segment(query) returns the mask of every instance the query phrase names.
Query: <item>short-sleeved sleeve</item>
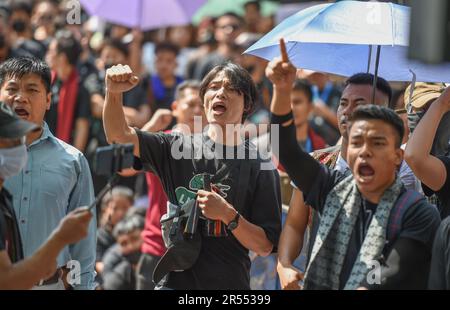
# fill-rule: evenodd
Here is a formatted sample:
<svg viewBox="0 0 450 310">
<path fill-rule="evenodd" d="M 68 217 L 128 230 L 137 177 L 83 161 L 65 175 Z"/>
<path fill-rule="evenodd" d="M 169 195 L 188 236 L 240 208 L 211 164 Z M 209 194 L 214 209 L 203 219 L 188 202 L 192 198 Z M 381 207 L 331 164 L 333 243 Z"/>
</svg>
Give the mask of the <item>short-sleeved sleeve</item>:
<svg viewBox="0 0 450 310">
<path fill-rule="evenodd" d="M 402 229 L 399 238 L 407 238 L 418 241 L 426 246 L 431 252 L 434 237 L 440 223 L 440 216 L 436 207 L 430 204 L 424 199 L 418 202 L 407 210 L 404 215 L 404 219 L 402 222 Z"/>
<path fill-rule="evenodd" d="M 256 181 L 255 190 L 253 194 L 249 221 L 254 224 L 262 228 L 266 234 L 267 238 L 270 240 L 274 247 L 276 249 L 281 231 L 281 206 L 280 183 L 278 172 L 275 170 L 261 170 Z"/>
</svg>

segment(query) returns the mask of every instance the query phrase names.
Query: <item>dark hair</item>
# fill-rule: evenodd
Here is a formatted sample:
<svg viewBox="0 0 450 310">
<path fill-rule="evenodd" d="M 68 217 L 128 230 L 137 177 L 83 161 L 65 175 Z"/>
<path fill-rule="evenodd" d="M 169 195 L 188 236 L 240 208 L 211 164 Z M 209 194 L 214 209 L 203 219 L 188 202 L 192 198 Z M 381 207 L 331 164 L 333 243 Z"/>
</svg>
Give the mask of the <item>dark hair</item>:
<svg viewBox="0 0 450 310">
<path fill-rule="evenodd" d="M 227 12 L 214 19 L 214 25 L 216 28 L 216 24 L 219 19 L 223 17 L 232 17 L 238 20 L 239 24 L 242 26 L 244 23 L 244 21 L 242 17 L 233 12 Z"/>
<path fill-rule="evenodd" d="M 32 14 L 33 5 L 32 5 L 30 1 L 20 0 L 14 0 L 10 2 L 10 4 L 9 8 L 11 13 L 19 11 L 23 11 L 29 16 L 33 15 Z"/>
<path fill-rule="evenodd" d="M 118 39 L 106 39 L 104 43 L 103 48 L 107 47 L 111 47 L 118 50 L 123 54 L 124 54 L 127 59 L 129 55 L 129 50 L 127 45 L 120 40 Z"/>
<path fill-rule="evenodd" d="M 206 75 L 201 83 L 200 92 L 200 96 L 203 103 L 204 101 L 204 96 L 210 83 L 220 72 L 224 72 L 226 76 L 230 81 L 231 85 L 238 93 L 243 94 L 244 98 L 244 111 L 242 119 L 242 122 L 252 113 L 254 108 L 257 97 L 257 92 L 256 87 L 251 77 L 247 71 L 239 65 L 228 62 L 221 65 L 215 67 Z"/>
<path fill-rule="evenodd" d="M 405 90 L 405 88 L 400 89 L 402 90 L 398 90 L 394 92 L 393 91 L 393 95 L 391 100 L 389 104 L 389 107 L 394 111 L 398 109 L 396 106 L 397 102 L 399 98 L 404 96 Z M 403 107 L 405 106 L 401 107 L 399 108 L 405 108 Z"/>
<path fill-rule="evenodd" d="M 16 58 L 11 58 L 7 60 L 0 65 L 0 86 L 4 83 L 6 78 L 10 78 L 15 77 L 21 79 L 24 75 L 31 74 L 36 74 L 41 78 L 47 92 L 50 92 L 51 82 L 51 73 L 50 69 L 47 64 L 43 61 L 39 59 L 32 57 L 18 57 Z"/>
<path fill-rule="evenodd" d="M 349 85 L 349 84 L 360 85 L 368 85 L 372 86 L 373 84 L 374 79 L 374 75 L 369 73 L 357 73 L 348 78 L 345 83 L 345 87 Z M 377 79 L 376 88 L 380 91 L 388 96 L 388 104 L 391 100 L 392 96 L 392 90 L 389 84 L 386 80 L 381 77 L 378 76 Z"/>
<path fill-rule="evenodd" d="M 391 109 L 386 107 L 370 104 L 360 106 L 355 109 L 349 119 L 350 123 L 350 128 L 355 121 L 360 120 L 380 120 L 392 126 L 395 130 L 398 135 L 396 142 L 396 147 L 400 147 L 403 139 L 404 133 L 404 127 L 403 122 L 399 116 Z"/>
<path fill-rule="evenodd" d="M 162 42 L 156 45 L 154 53 L 155 55 L 161 52 L 170 52 L 174 54 L 176 57 L 177 55 L 178 57 L 179 49 L 175 44 L 165 41 L 167 42 Z"/>
<path fill-rule="evenodd" d="M 75 37 L 71 31 L 65 30 L 60 30 L 55 34 L 55 39 L 57 43 L 57 53 L 66 55 L 68 62 L 72 65 L 76 65 L 79 59 L 82 49 L 81 45 Z"/>
<path fill-rule="evenodd" d="M 261 9 L 261 3 L 260 5 L 259 1 L 253 0 L 254 1 L 249 1 L 244 4 L 244 8 L 247 9 L 248 6 L 255 6 L 258 11 L 262 10 Z"/>
<path fill-rule="evenodd" d="M 145 220 L 143 217 L 137 214 L 136 214 L 123 218 L 114 228 L 113 231 L 113 236 L 117 239 L 119 236 L 130 233 L 136 230 L 141 230 L 144 228 Z"/>
<path fill-rule="evenodd" d="M 176 87 L 175 94 L 175 99 L 178 100 L 183 97 L 182 93 L 187 89 L 193 89 L 200 90 L 200 86 L 201 86 L 200 82 L 196 80 L 185 80 Z"/>
<path fill-rule="evenodd" d="M 310 83 L 306 80 L 302 79 L 296 79 L 293 85 L 292 91 L 300 91 L 304 92 L 307 97 L 309 102 L 312 103 L 313 98 L 312 87 Z"/>
</svg>

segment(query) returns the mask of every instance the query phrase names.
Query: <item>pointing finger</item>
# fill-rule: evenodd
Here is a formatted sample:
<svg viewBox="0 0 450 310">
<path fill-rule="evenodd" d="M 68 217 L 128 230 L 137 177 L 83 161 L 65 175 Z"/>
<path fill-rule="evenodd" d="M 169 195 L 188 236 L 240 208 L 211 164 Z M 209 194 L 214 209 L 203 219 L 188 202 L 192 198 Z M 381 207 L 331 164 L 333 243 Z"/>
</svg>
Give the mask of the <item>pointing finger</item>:
<svg viewBox="0 0 450 310">
<path fill-rule="evenodd" d="M 281 58 L 283 62 L 289 62 L 289 58 L 287 53 L 286 48 L 285 42 L 283 38 L 282 37 L 279 41 L 281 54 Z"/>
</svg>

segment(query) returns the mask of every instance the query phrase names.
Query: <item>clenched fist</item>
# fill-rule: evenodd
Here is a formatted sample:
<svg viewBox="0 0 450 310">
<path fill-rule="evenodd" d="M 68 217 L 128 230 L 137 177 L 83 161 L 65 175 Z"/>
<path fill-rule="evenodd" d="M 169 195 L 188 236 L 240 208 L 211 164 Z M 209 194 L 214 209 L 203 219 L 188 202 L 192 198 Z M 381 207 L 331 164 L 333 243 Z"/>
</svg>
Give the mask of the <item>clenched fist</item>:
<svg viewBox="0 0 450 310">
<path fill-rule="evenodd" d="M 128 65 L 123 65 L 119 64 L 109 68 L 106 72 L 105 83 L 106 87 L 106 91 L 112 93 L 123 93 L 128 91 L 135 87 L 139 83 L 139 78 L 135 75 L 133 73 L 131 69 Z"/>
<path fill-rule="evenodd" d="M 201 210 L 202 214 L 207 218 L 213 220 L 220 220 L 227 224 L 233 219 L 232 207 L 228 204 L 226 200 L 214 191 L 211 192 L 202 190 L 197 190 L 197 199 L 198 205 Z"/>
</svg>

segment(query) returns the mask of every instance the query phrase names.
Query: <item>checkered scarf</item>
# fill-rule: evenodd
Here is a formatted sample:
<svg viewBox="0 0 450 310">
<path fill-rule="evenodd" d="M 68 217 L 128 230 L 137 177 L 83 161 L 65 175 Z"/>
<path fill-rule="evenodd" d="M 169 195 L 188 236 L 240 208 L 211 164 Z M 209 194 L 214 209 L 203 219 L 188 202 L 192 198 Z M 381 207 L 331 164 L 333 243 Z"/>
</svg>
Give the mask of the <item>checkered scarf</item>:
<svg viewBox="0 0 450 310">
<path fill-rule="evenodd" d="M 362 202 L 360 193 L 352 176 L 348 176 L 334 187 L 327 197 L 311 256 L 311 260 L 305 274 L 304 289 L 339 289 L 340 285 L 339 280 L 351 235 L 360 211 Z M 390 212 L 401 192 L 402 182 L 397 178 L 393 185 L 385 191 L 375 212 L 348 280 L 344 289 L 355 289 L 359 287 L 368 273 L 371 262 L 381 256 L 386 240 L 386 229 Z"/>
</svg>

